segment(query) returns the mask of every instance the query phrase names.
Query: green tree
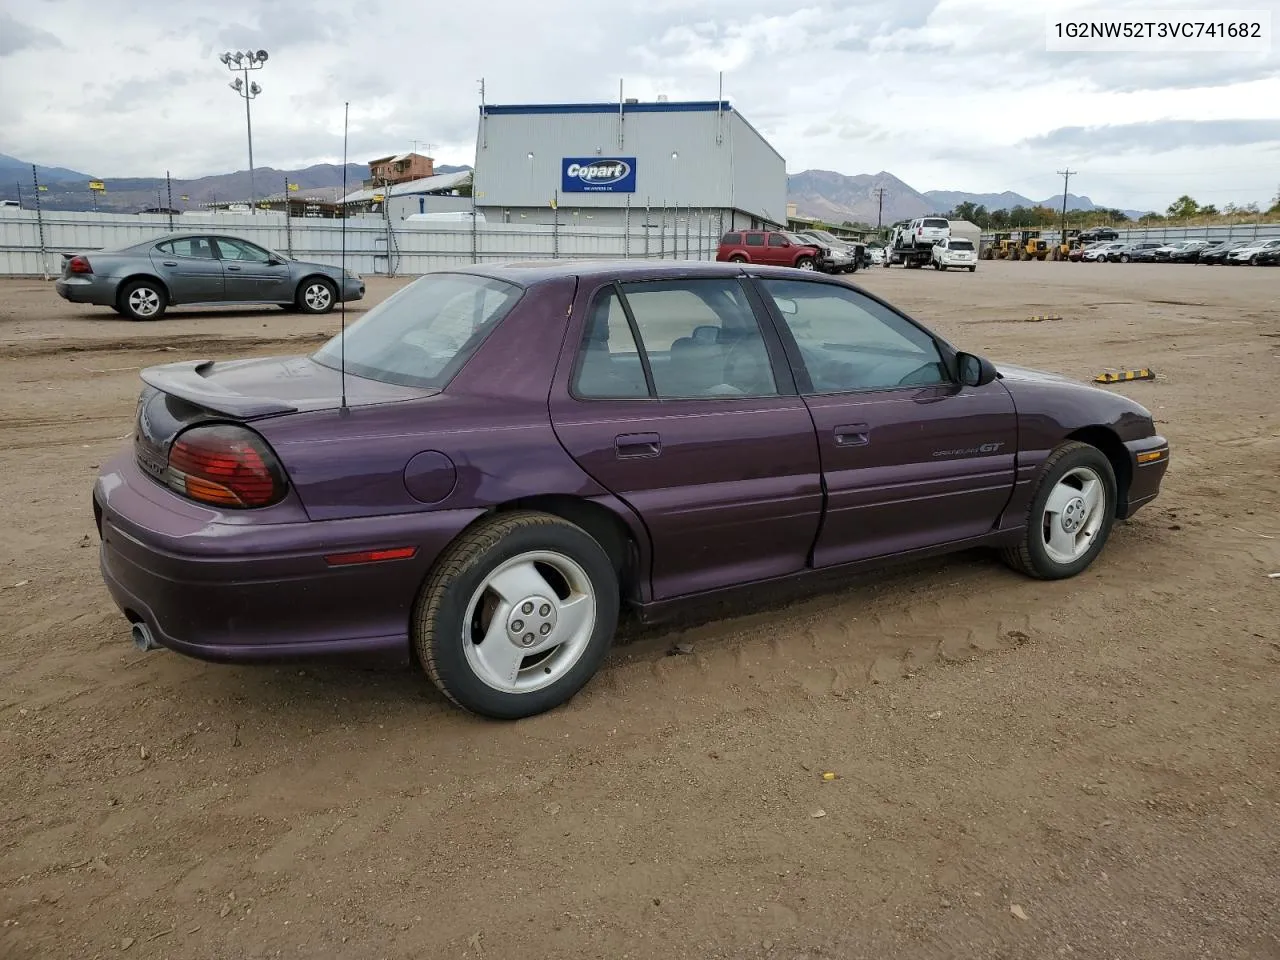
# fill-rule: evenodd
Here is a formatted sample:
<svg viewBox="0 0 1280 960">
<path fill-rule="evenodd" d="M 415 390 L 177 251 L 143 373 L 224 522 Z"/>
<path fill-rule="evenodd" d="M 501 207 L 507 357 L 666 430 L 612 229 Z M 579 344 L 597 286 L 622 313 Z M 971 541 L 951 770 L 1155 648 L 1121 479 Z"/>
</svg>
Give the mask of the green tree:
<svg viewBox="0 0 1280 960">
<path fill-rule="evenodd" d="M 991 212 L 989 219 L 991 229 L 996 230 L 1007 230 L 1011 225 L 1011 221 L 1010 212 L 1006 209 L 999 209 Z"/>
<path fill-rule="evenodd" d="M 1199 214 L 1202 216 L 1220 216 L 1219 212 L 1214 205 L 1210 204 L 1199 208 Z"/>
<path fill-rule="evenodd" d="M 1280 188 L 1278 188 L 1276 194 L 1272 199 L 1271 205 L 1267 212 L 1270 215 L 1280 214 Z"/>
<path fill-rule="evenodd" d="M 1188 195 L 1182 195 L 1167 208 L 1166 214 L 1171 219 L 1187 219 L 1196 216 L 1199 211 L 1199 207 L 1195 200 Z"/>
</svg>

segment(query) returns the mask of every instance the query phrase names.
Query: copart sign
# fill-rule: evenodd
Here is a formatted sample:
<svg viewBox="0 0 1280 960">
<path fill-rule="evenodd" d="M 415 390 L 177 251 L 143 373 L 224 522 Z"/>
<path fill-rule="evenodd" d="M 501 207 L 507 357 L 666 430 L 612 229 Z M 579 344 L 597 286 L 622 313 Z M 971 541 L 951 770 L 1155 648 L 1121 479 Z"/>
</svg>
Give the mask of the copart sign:
<svg viewBox="0 0 1280 960">
<path fill-rule="evenodd" d="M 636 188 L 636 161 L 634 157 L 622 158 L 606 158 L 600 156 L 583 158 L 562 158 L 562 193 L 606 192 L 634 193 Z"/>
</svg>

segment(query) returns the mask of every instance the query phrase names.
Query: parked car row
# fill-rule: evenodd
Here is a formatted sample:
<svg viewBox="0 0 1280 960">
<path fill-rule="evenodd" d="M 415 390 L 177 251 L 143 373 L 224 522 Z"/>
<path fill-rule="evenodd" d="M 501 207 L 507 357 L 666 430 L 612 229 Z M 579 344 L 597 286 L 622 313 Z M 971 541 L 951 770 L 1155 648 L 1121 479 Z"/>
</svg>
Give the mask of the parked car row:
<svg viewBox="0 0 1280 960">
<path fill-rule="evenodd" d="M 1259 238 L 1254 240 L 1216 241 L 1198 239 L 1169 242 L 1148 240 L 1127 242 L 1113 241 L 1097 241 L 1072 251 L 1067 258 L 1072 261 L 1125 263 L 1134 262 L 1157 262 L 1271 266 L 1280 265 L 1280 238 Z"/>
<path fill-rule="evenodd" d="M 836 237 L 825 231 L 813 230 L 802 232 L 759 230 L 730 231 L 723 235 L 718 246 L 716 260 L 721 262 L 748 263 L 767 266 L 785 266 L 828 273 L 852 273 L 865 263 L 865 247 Z"/>
</svg>

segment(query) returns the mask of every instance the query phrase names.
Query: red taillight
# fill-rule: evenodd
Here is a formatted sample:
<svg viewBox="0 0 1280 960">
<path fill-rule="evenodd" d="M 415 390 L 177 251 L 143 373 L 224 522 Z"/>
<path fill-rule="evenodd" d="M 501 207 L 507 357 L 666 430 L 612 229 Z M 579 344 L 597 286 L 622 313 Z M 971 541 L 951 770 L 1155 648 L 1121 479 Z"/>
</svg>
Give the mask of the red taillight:
<svg viewBox="0 0 1280 960">
<path fill-rule="evenodd" d="M 256 433 L 234 423 L 192 427 L 178 436 L 169 452 L 166 479 L 169 487 L 194 500 L 219 507 L 246 508 L 269 506 L 282 500 L 287 488 L 282 467 L 267 445 Z"/>
<path fill-rule="evenodd" d="M 68 264 L 68 272 L 76 274 L 92 274 L 93 270 L 88 260 L 84 256 L 78 255 L 71 258 Z"/>
</svg>

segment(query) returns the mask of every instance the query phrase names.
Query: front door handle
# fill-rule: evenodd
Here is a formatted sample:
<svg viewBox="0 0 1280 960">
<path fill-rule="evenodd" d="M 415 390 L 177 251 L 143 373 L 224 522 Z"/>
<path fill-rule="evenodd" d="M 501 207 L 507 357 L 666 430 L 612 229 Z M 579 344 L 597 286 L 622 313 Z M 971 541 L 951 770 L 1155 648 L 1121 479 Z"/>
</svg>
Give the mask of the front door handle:
<svg viewBox="0 0 1280 960">
<path fill-rule="evenodd" d="M 240 271 L 241 269 L 239 266 L 229 265 L 225 268 L 230 271 Z"/>
<path fill-rule="evenodd" d="M 615 438 L 615 454 L 618 459 L 639 458 L 646 458 L 659 456 L 661 451 L 661 443 L 659 434 L 655 433 L 618 434 Z"/>
<path fill-rule="evenodd" d="M 869 425 L 863 423 L 837 426 L 834 430 L 836 443 L 841 446 L 857 446 L 869 444 Z"/>
<path fill-rule="evenodd" d="M 176 261 L 169 261 L 165 260 L 167 261 L 162 261 L 162 265 L 169 267 L 175 267 L 178 265 Z"/>
</svg>

